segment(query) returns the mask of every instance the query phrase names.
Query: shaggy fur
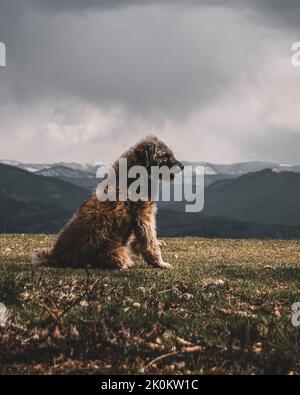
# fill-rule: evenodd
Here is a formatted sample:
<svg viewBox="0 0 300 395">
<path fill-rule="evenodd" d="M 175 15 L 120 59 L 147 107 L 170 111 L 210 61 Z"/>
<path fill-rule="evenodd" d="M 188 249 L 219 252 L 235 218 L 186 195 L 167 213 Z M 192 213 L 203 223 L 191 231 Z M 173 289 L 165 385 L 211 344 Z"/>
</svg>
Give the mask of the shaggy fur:
<svg viewBox="0 0 300 395">
<path fill-rule="evenodd" d="M 152 201 L 118 201 L 114 202 L 108 201 L 102 202 L 98 200 L 96 194 L 92 194 L 61 232 L 52 251 L 42 251 L 36 254 L 33 259 L 33 263 L 62 267 L 83 267 L 87 266 L 112 269 L 124 269 L 132 266 L 133 262 L 130 256 L 130 250 L 140 254 L 150 266 L 163 268 L 171 268 L 171 265 L 163 261 L 159 241 L 157 240 L 155 219 L 156 209 L 156 203 Z M 140 142 L 123 154 L 121 158 L 127 158 L 128 169 L 134 165 L 142 165 L 148 169 L 148 175 L 151 166 L 166 166 L 170 168 L 176 165 L 183 169 L 182 164 L 177 161 L 169 148 L 154 136 L 150 136 Z M 113 166 L 118 177 L 118 160 Z"/>
</svg>

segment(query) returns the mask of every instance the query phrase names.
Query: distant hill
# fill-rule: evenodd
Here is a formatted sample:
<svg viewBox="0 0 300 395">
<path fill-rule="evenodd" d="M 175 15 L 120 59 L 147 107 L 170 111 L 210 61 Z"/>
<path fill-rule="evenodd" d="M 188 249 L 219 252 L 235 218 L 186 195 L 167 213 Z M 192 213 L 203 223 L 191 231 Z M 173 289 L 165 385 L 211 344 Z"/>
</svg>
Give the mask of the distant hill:
<svg viewBox="0 0 300 395">
<path fill-rule="evenodd" d="M 26 163 L 22 162 L 13 160 L 0 160 L 0 163 L 8 165 L 17 167 L 30 172 L 35 173 L 39 171 L 45 170 L 53 168 L 57 168 L 61 167 L 63 170 L 67 168 L 73 170 L 77 170 L 84 173 L 89 173 L 96 174 L 96 172 L 99 167 L 104 165 L 103 161 L 98 163 L 93 164 L 85 163 L 68 162 L 46 163 L 30 163 L 32 162 Z"/>
<path fill-rule="evenodd" d="M 88 189 L 91 191 L 95 190 L 99 182 L 96 177 L 97 170 L 102 166 L 105 166 L 105 164 L 99 162 L 99 164 L 74 163 L 60 162 L 51 164 L 43 163 L 24 163 L 16 161 L 10 160 L 2 160 L 0 163 L 13 166 L 32 173 L 38 175 L 46 177 L 54 177 L 74 184 L 83 188 Z"/>
<path fill-rule="evenodd" d="M 158 224 L 158 234 L 163 237 L 172 237 L 195 236 L 219 238 L 248 238 L 271 239 L 300 239 L 300 226 L 294 227 L 278 225 L 267 225 L 255 223 L 245 223 L 229 219 L 214 216 L 208 217 L 200 213 L 185 213 L 167 209 L 158 211 L 157 226 Z"/>
<path fill-rule="evenodd" d="M 215 175 L 217 174 L 237 177 L 251 172 L 256 172 L 267 169 L 272 169 L 273 171 L 280 172 L 286 171 L 293 172 L 300 172 L 300 165 L 295 165 L 276 163 L 258 161 L 244 162 L 240 162 L 229 164 L 219 164 L 208 162 L 196 162 L 186 161 L 185 164 L 190 165 L 197 165 L 205 167 L 205 175 Z"/>
<path fill-rule="evenodd" d="M 53 204 L 37 200 L 33 200 L 29 202 L 19 201 L 0 193 L 0 233 L 57 233 L 64 225 L 72 215 L 72 212 L 58 205 Z"/>
<path fill-rule="evenodd" d="M 53 177 L 61 179 L 90 190 L 92 191 L 96 189 L 98 182 L 96 175 L 100 168 L 106 167 L 109 163 L 100 162 L 92 164 L 90 163 L 61 162 L 49 164 L 47 163 L 27 163 L 11 160 L 0 160 L 1 163 L 17 167 L 30 172 L 47 177 Z M 230 164 L 219 164 L 208 162 L 201 162 L 183 161 L 184 165 L 203 166 L 205 170 L 205 185 L 207 186 L 218 180 L 222 179 L 235 178 L 250 172 L 255 172 L 267 169 L 271 169 L 276 172 L 282 172 L 286 171 L 293 172 L 300 172 L 300 166 L 285 164 L 255 161 L 251 162 L 241 162 Z"/>
<path fill-rule="evenodd" d="M 282 172 L 278 173 L 269 169 L 257 172 L 249 173 L 239 177 L 220 179 L 206 186 L 205 190 L 204 207 L 202 214 L 208 217 L 219 217 L 242 222 L 272 225 L 296 226 L 300 225 L 300 205 L 299 201 L 300 187 L 300 173 L 286 172 Z M 186 202 L 158 202 L 160 210 L 172 210 L 184 213 Z"/>
<path fill-rule="evenodd" d="M 65 181 L 55 178 L 39 176 L 18 168 L 11 166 L 2 164 L 0 167 L 0 231 L 5 232 L 30 232 L 34 231 L 38 232 L 47 231 L 47 232 L 58 231 L 65 221 L 77 210 L 80 205 L 88 196 L 91 193 L 87 190 Z"/>
<path fill-rule="evenodd" d="M 0 192 L 16 200 L 16 201 L 29 202 L 33 200 L 39 200 L 45 202 L 53 203 L 63 207 L 71 211 L 75 210 L 78 206 L 79 202 L 86 198 L 89 193 L 86 189 L 82 188 L 56 178 L 39 176 L 23 170 L 7 165 L 0 165 L 0 178 L 1 182 L 0 187 Z"/>
<path fill-rule="evenodd" d="M 91 170 L 87 170 L 83 171 L 82 169 L 78 169 L 70 167 L 63 165 L 54 165 L 48 168 L 36 171 L 35 174 L 47 177 L 54 177 L 74 184 L 86 189 L 93 191 L 95 190 L 97 186 L 99 181 L 96 177 L 96 173 L 92 172 Z"/>
<path fill-rule="evenodd" d="M 300 225 L 300 174 L 291 172 L 282 172 L 278 173 L 268 169 L 258 172 L 250 173 L 234 179 L 228 180 L 221 180 L 214 183 L 207 188 L 205 194 L 205 208 L 203 214 L 210 216 L 215 216 L 228 218 L 243 222 L 266 224 L 277 224 L 291 226 L 295 226 Z"/>
<path fill-rule="evenodd" d="M 300 214 L 299 196 L 300 192 L 300 174 L 293 172 L 281 172 L 268 169 L 235 177 L 228 175 L 223 178 L 218 174 L 206 176 L 205 205 L 203 213 L 184 213 L 185 202 L 159 202 L 158 222 L 160 235 L 168 236 L 197 235 L 211 237 L 223 237 L 292 238 L 299 238 Z M 37 170 L 34 174 L 14 166 L 0 164 L 0 232 L 32 233 L 49 232 L 57 233 L 88 196 L 91 191 L 69 182 L 68 178 L 86 179 L 81 169 L 65 169 L 63 165 L 44 170 Z M 56 169 L 60 175 L 64 172 L 64 179 L 54 177 Z M 42 171 L 49 172 L 47 176 L 38 174 Z M 214 183 L 210 177 L 215 177 Z"/>
</svg>

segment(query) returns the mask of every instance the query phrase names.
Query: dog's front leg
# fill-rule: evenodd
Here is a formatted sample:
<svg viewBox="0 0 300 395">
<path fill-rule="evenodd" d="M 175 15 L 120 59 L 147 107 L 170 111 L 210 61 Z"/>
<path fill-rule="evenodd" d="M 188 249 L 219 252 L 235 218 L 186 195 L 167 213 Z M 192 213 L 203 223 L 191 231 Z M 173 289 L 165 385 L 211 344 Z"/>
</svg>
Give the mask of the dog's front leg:
<svg viewBox="0 0 300 395">
<path fill-rule="evenodd" d="M 151 221 L 143 220 L 139 217 L 135 222 L 135 233 L 136 241 L 138 244 L 140 253 L 146 262 L 150 265 L 156 267 L 171 269 L 172 267 L 170 264 L 163 261 L 160 248 L 159 243 L 157 239 L 155 227 Z"/>
</svg>

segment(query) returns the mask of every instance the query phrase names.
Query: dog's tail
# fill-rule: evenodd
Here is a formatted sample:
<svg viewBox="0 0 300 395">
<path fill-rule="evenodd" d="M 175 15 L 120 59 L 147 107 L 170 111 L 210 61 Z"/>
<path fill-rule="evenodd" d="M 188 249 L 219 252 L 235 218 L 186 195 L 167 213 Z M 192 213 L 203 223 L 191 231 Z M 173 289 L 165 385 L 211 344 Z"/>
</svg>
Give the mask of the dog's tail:
<svg viewBox="0 0 300 395">
<path fill-rule="evenodd" d="M 43 249 L 45 250 L 41 250 L 34 253 L 32 257 L 32 264 L 41 266 L 45 266 L 51 263 L 51 250 L 49 249 Z"/>
</svg>

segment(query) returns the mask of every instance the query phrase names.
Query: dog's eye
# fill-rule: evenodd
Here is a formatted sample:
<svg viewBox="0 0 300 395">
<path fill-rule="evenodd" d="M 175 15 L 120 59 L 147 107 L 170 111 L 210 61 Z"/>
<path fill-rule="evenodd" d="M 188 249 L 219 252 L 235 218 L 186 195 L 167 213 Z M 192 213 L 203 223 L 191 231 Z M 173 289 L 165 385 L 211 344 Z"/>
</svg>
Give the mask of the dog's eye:
<svg viewBox="0 0 300 395">
<path fill-rule="evenodd" d="M 161 159 L 162 164 L 163 163 L 166 163 L 168 161 L 168 157 L 167 156 L 163 156 Z"/>
</svg>

